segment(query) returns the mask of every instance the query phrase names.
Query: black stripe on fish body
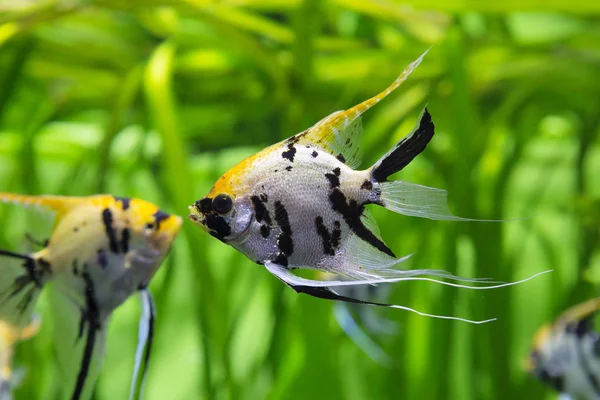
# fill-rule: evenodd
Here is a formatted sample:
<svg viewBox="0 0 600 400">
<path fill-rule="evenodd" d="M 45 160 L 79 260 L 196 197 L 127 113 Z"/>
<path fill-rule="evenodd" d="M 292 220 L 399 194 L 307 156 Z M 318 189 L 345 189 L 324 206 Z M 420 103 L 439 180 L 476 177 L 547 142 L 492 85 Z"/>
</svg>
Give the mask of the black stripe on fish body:
<svg viewBox="0 0 600 400">
<path fill-rule="evenodd" d="M 170 216 L 171 215 L 159 209 L 152 215 L 156 223 L 156 229 L 157 231 L 161 228 L 160 227 L 161 222 L 169 218 Z"/>
<path fill-rule="evenodd" d="M 363 190 L 372 190 L 373 186 L 373 183 L 369 180 L 365 180 L 361 185 L 360 189 L 361 188 Z"/>
<path fill-rule="evenodd" d="M 341 225 L 339 221 L 334 221 L 334 228 L 331 234 L 325 225 L 324 225 L 322 216 L 316 216 L 315 223 L 317 234 L 321 237 L 323 246 L 323 250 L 326 255 L 334 256 L 336 251 L 339 246 L 341 237 Z"/>
<path fill-rule="evenodd" d="M 97 259 L 98 265 L 104 269 L 108 266 L 108 258 L 106 252 L 105 253 L 104 249 L 99 249 L 97 252 Z"/>
<path fill-rule="evenodd" d="M 340 162 L 345 163 L 345 161 L 346 161 L 344 156 L 341 153 L 335 158 L 338 159 Z"/>
<path fill-rule="evenodd" d="M 122 230 L 121 237 L 121 250 L 123 254 L 127 253 L 129 250 L 129 243 L 131 236 L 130 231 L 127 227 Z M 157 228 L 158 230 L 158 225 Z"/>
<path fill-rule="evenodd" d="M 260 228 L 260 232 L 263 238 L 268 238 L 270 234 L 271 229 L 269 225 L 263 224 Z"/>
<path fill-rule="evenodd" d="M 231 234 L 231 228 L 227 222 L 223 217 L 211 214 L 206 215 L 206 227 L 210 229 L 210 234 L 225 243 L 226 242 L 225 238 Z"/>
<path fill-rule="evenodd" d="M 289 220 L 289 216 L 285 207 L 280 201 L 276 201 L 274 204 L 275 219 L 282 232 L 291 235 L 292 233 L 291 226 Z"/>
<path fill-rule="evenodd" d="M 122 209 L 124 211 L 128 209 L 129 209 L 131 199 L 126 197 L 113 196 L 114 200 L 121 203 Z"/>
<path fill-rule="evenodd" d="M 281 252 L 283 254 L 289 257 L 293 253 L 294 249 L 293 239 L 292 239 L 291 235 L 284 234 L 280 234 L 277 239 L 277 245 Z"/>
<path fill-rule="evenodd" d="M 256 221 L 260 223 L 260 222 L 264 221 L 266 225 L 271 225 L 272 221 L 269 212 L 263 203 L 267 202 L 262 200 L 262 195 L 260 196 L 252 196 L 251 199 L 254 208 Z M 267 198 L 265 194 L 265 198 Z"/>
<path fill-rule="evenodd" d="M 594 391 L 597 396 L 600 396 L 600 384 L 597 379 L 593 372 L 586 356 L 585 350 L 583 347 L 584 343 L 583 336 L 585 336 L 585 333 L 580 336 L 578 334 L 576 326 L 574 332 L 577 336 L 576 341 L 577 349 L 581 366 L 585 373 L 588 380 Z M 582 322 L 580 320 L 576 325 L 577 326 Z"/>
<path fill-rule="evenodd" d="M 311 154 L 313 158 L 316 158 L 318 156 L 318 152 L 317 151 L 313 151 Z"/>
<path fill-rule="evenodd" d="M 288 258 L 294 253 L 294 245 L 291 226 L 289 220 L 289 216 L 285 207 L 279 200 L 274 203 L 274 218 L 281 231 L 277 238 L 277 245 L 280 252 L 274 261 L 276 263 L 283 266 L 288 266 Z"/>
<path fill-rule="evenodd" d="M 340 186 L 340 182 L 339 178 L 341 174 L 341 171 L 339 167 L 336 167 L 332 172 L 334 173 L 326 173 L 325 176 L 329 181 L 330 185 L 331 188 L 335 188 Z"/>
<path fill-rule="evenodd" d="M 576 324 L 574 331 L 578 338 L 581 338 L 587 334 L 593 331 L 593 326 L 594 326 L 593 322 L 597 312 L 594 312 L 579 320 Z"/>
<path fill-rule="evenodd" d="M 291 162 L 295 161 L 294 160 L 294 157 L 296 153 L 296 149 L 294 146 L 294 142 L 289 142 L 287 146 L 287 150 L 283 152 L 282 152 L 281 156 L 285 159 L 287 159 Z"/>
<path fill-rule="evenodd" d="M 261 193 L 259 196 L 260 200 L 264 203 L 267 203 L 268 201 L 268 195 L 265 193 Z M 264 187 L 263 188 L 264 190 Z"/>
<path fill-rule="evenodd" d="M 111 211 L 109 208 L 105 208 L 102 213 L 102 219 L 105 227 L 105 231 L 109 242 L 109 249 L 114 253 L 118 254 L 119 250 L 115 231 L 113 227 L 113 216 Z"/>
<path fill-rule="evenodd" d="M 292 166 L 288 166 L 284 169 L 289 172 L 292 170 Z"/>
<path fill-rule="evenodd" d="M 329 198 L 332 209 L 342 215 L 343 219 L 352 231 L 360 238 L 384 253 L 392 257 L 396 258 L 395 254 L 392 251 L 387 245 L 373 234 L 363 223 L 360 219 L 364 210 L 364 205 L 359 205 L 356 200 L 353 199 L 347 200 L 345 195 L 336 187 L 330 193 Z"/>
<path fill-rule="evenodd" d="M 95 290 L 93 281 L 87 272 L 83 272 L 82 277 L 85 283 L 86 310 L 83 312 L 87 323 L 88 333 L 79 372 L 77 378 L 76 385 L 72 396 L 72 400 L 77 400 L 80 398 L 84 388 L 85 382 L 89 374 L 89 368 L 91 364 L 97 334 L 101 328 L 99 310 L 95 297 Z M 80 334 L 83 335 L 83 332 L 80 326 Z"/>
</svg>

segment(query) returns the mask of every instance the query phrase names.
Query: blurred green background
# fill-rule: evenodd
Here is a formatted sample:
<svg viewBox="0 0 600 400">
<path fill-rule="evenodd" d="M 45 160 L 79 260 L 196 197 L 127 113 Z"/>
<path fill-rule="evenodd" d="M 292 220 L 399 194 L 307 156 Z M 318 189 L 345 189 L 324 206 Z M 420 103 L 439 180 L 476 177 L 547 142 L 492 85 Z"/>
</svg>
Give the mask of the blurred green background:
<svg viewBox="0 0 600 400">
<path fill-rule="evenodd" d="M 542 399 L 556 396 L 524 373 L 521 366 L 535 330 L 570 305 L 598 294 L 593 283 L 599 281 L 600 172 L 600 26 L 595 2 L 465 2 L 454 0 L 401 3 L 388 0 L 231 0 L 227 1 L 109 0 L 0 0 L 0 190 L 33 194 L 89 195 L 100 192 L 144 198 L 183 216 L 189 204 L 204 196 L 217 178 L 244 157 L 308 127 L 335 110 L 348 108 L 385 88 L 409 63 L 433 44 L 423 63 L 400 89 L 365 115 L 364 167 L 368 166 L 411 129 L 426 102 L 438 130 L 428 149 L 396 178 L 449 190 L 451 209 L 458 215 L 476 218 L 532 218 L 504 223 L 437 222 L 373 210 L 388 244 L 399 256 L 414 252 L 409 268 L 441 268 L 464 276 L 516 280 L 549 268 L 555 271 L 519 286 L 484 292 L 455 289 L 426 283 L 408 282 L 394 285 L 389 301 L 426 311 L 481 319 L 497 317 L 499 321 L 479 326 L 425 318 L 398 310 L 376 310 L 399 325 L 398 334 L 376 338 L 394 361 L 388 368 L 371 361 L 341 330 L 331 314 L 332 303 L 292 292 L 259 266 L 186 221 L 177 244 L 151 285 L 158 307 L 156 345 L 146 387 L 146 399 Z M 137 337 L 138 301 L 133 298 L 115 312 L 110 328 L 105 362 L 94 399 L 126 399 Z M 20 346 L 17 365 L 27 367 L 27 375 L 16 399 L 57 399 L 62 379 L 56 365 L 50 314 L 44 311 L 45 322 L 40 336 Z M 24 232 L 49 232 L 52 220 L 15 206 L 0 206 L 0 247 L 25 250 Z"/>
</svg>

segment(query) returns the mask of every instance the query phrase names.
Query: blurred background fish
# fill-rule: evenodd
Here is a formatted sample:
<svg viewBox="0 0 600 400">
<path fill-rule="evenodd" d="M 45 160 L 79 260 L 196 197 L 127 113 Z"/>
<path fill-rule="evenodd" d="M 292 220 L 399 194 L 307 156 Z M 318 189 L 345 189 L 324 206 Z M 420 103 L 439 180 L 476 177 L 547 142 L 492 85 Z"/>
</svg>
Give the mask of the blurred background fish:
<svg viewBox="0 0 600 400">
<path fill-rule="evenodd" d="M 332 308 L 333 315 L 340 327 L 351 340 L 374 361 L 383 366 L 391 367 L 394 359 L 378 344 L 378 338 L 391 337 L 399 333 L 399 325 L 396 321 L 386 318 L 375 308 L 353 303 L 343 302 L 335 302 Z M 388 303 L 391 289 L 391 285 L 362 285 L 360 286 L 342 286 L 336 290 L 340 295 L 351 298 L 357 298 L 380 303 Z M 325 273 L 319 273 L 320 280 L 344 280 L 349 278 L 343 276 Z"/>
<path fill-rule="evenodd" d="M 551 323 L 545 325 L 536 333 L 530 355 L 525 364 L 528 371 L 535 377 L 561 394 L 563 399 L 574 399 L 595 400 L 600 399 L 600 336 L 596 319 L 600 304 L 600 298 L 595 298 L 572 307 L 567 310 Z"/>
<path fill-rule="evenodd" d="M 54 230 L 42 249 L 32 253 L 19 253 L 0 249 L 0 255 L 22 261 L 21 271 L 10 277 L 11 269 L 3 265 L 3 284 L 0 293 L 0 315 L 18 328 L 29 319 L 38 297 L 47 283 L 51 282 L 56 285 L 56 290 L 70 300 L 76 311 L 64 310 L 63 315 L 79 314 L 79 326 L 66 336 L 71 338 L 73 344 L 85 343 L 71 398 L 78 399 L 91 392 L 104 350 L 106 326 L 113 311 L 134 293 L 139 292 L 142 300 L 143 308 L 131 390 L 131 398 L 136 394 L 138 372 L 141 364 L 145 376 L 153 337 L 155 313 L 153 299 L 146 287 L 170 250 L 173 241 L 179 232 L 182 221 L 180 217 L 167 214 L 156 206 L 143 200 L 101 195 L 86 197 L 44 196 L 28 196 L 0 192 L 0 200 L 20 205 L 41 207 L 54 212 L 56 217 Z"/>
<path fill-rule="evenodd" d="M 24 373 L 24 369 L 15 369 L 13 364 L 16 347 L 19 342 L 29 339 L 38 333 L 41 321 L 38 317 L 34 317 L 29 324 L 23 327 L 17 327 L 6 321 L 0 320 L 0 400 L 13 400 L 12 391 L 20 382 Z"/>
</svg>

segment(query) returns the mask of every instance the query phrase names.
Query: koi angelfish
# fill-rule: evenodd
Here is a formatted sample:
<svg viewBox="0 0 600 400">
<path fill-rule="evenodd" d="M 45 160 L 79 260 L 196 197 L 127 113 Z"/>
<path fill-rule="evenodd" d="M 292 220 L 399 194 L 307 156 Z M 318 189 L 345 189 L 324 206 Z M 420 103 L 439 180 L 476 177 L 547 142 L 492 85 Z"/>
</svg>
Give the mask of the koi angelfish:
<svg viewBox="0 0 600 400">
<path fill-rule="evenodd" d="M 78 339 L 85 335 L 85 344 L 72 399 L 80 399 L 90 374 L 90 367 L 94 354 L 102 352 L 108 318 L 115 309 L 134 293 L 140 292 L 143 303 L 143 308 L 132 388 L 134 394 L 140 364 L 143 360 L 144 377 L 149 360 L 154 322 L 154 306 L 147 286 L 169 251 L 182 223 L 181 217 L 168 214 L 149 202 L 137 199 L 100 195 L 85 197 L 41 196 L 27 196 L 0 192 L 0 201 L 46 208 L 56 212 L 56 223 L 50 238 L 41 250 L 27 255 L 0 249 L 0 255 L 22 260 L 22 271 L 10 282 L 8 290 L 0 294 L 0 314 L 4 314 L 17 322 L 29 315 L 40 292 L 48 282 L 53 281 L 60 292 L 72 300 L 81 311 Z"/>
<path fill-rule="evenodd" d="M 376 224 L 366 209 L 367 205 L 378 205 L 400 214 L 439 220 L 470 220 L 452 215 L 446 203 L 446 191 L 402 181 L 389 181 L 388 177 L 404 168 L 425 149 L 434 134 L 434 126 L 429 112 L 425 109 L 414 131 L 403 139 L 366 170 L 356 170 L 360 163 L 361 116 L 402 84 L 422 60 L 424 53 L 415 61 L 383 92 L 345 111 L 334 112 L 306 130 L 267 148 L 239 163 L 218 179 L 208 194 L 190 206 L 189 219 L 218 239 L 232 246 L 257 263 L 263 265 L 275 276 L 296 291 L 327 299 L 399 308 L 431 316 L 403 306 L 364 301 L 344 296 L 335 291 L 335 287 L 350 285 L 374 284 L 407 280 L 434 280 L 419 275 L 475 282 L 481 280 L 456 277 L 445 271 L 427 269 L 417 270 L 400 270 L 391 268 L 409 257 L 398 258 L 382 239 Z M 349 281 L 323 281 L 301 278 L 291 272 L 298 267 L 345 275 L 355 280 Z M 481 289 L 488 289 L 517 283 L 487 286 L 468 286 L 442 281 L 436 281 L 447 285 Z M 436 316 L 451 319 L 461 318 Z"/>
</svg>

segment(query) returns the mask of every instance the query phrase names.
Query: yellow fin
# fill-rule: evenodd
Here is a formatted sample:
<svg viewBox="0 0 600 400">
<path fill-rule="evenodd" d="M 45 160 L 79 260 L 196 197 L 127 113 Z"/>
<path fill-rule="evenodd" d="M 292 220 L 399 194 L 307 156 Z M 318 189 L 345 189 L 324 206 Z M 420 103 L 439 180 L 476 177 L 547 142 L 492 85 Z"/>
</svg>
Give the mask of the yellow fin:
<svg viewBox="0 0 600 400">
<path fill-rule="evenodd" d="M 570 322 L 579 321 L 591 316 L 596 311 L 600 310 L 600 296 L 586 301 L 582 303 L 576 305 L 568 309 L 557 318 L 556 323 L 558 324 L 565 324 Z"/>
<path fill-rule="evenodd" d="M 47 209 L 56 212 L 57 218 L 61 217 L 71 209 L 89 200 L 84 197 L 74 197 L 64 196 L 46 195 L 34 196 L 0 192 L 0 202 L 9 203 L 27 206 L 33 206 Z"/>
<path fill-rule="evenodd" d="M 317 145 L 337 157 L 351 167 L 357 167 L 360 163 L 360 137 L 362 133 L 362 129 L 361 118 L 362 114 L 372 107 L 401 85 L 421 62 L 428 50 L 413 62 L 409 64 L 390 86 L 378 94 L 345 111 L 337 111 L 327 116 L 303 133 L 296 135 L 296 139 L 298 143 L 309 145 Z"/>
</svg>

